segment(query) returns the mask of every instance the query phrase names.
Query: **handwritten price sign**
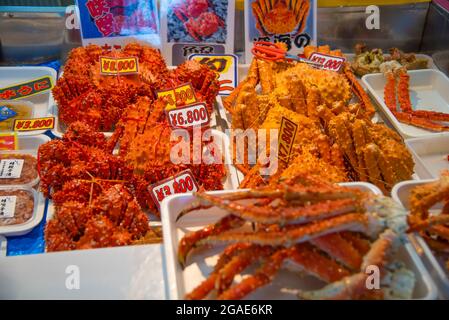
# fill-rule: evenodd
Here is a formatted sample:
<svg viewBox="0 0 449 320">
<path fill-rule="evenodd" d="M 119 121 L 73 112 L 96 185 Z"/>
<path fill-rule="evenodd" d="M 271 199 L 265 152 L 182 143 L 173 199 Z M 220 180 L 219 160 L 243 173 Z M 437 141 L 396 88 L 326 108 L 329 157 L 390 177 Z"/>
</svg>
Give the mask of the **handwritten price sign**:
<svg viewBox="0 0 449 320">
<path fill-rule="evenodd" d="M 199 190 L 198 185 L 190 169 L 188 169 L 179 173 L 173 177 L 163 180 L 148 187 L 148 189 L 155 204 L 160 208 L 160 204 L 167 196 L 175 194 L 191 192 L 195 192 Z"/>
<path fill-rule="evenodd" d="M 104 57 L 100 57 L 100 73 L 103 75 L 125 75 L 138 74 L 138 59 L 135 57 L 118 58 Z"/>
<path fill-rule="evenodd" d="M 341 57 L 333 56 L 315 52 L 313 53 L 312 53 L 309 59 L 313 62 L 316 62 L 322 65 L 322 69 L 327 70 L 338 72 L 340 71 L 344 64 L 346 60 L 345 58 Z"/>
<path fill-rule="evenodd" d="M 166 110 L 170 110 L 176 108 L 178 104 L 189 104 L 196 103 L 197 101 L 194 91 L 193 87 L 192 87 L 191 83 L 186 83 L 172 89 L 157 92 L 157 98 L 167 97 L 167 103 Z"/>
<path fill-rule="evenodd" d="M 44 118 L 26 119 L 16 119 L 14 123 L 14 131 L 24 131 L 45 130 L 52 129 L 54 128 L 55 118 L 53 117 L 42 117 Z"/>
<path fill-rule="evenodd" d="M 167 111 L 167 113 L 170 125 L 174 128 L 179 128 L 188 129 L 196 126 L 201 127 L 206 125 L 210 123 L 210 119 L 205 103 L 199 103 L 197 104 L 183 107 Z"/>
<path fill-rule="evenodd" d="M 286 118 L 282 116 L 278 140 L 279 140 L 278 153 L 278 158 L 287 164 L 289 163 L 290 155 L 292 150 L 293 144 L 295 140 L 298 127 L 298 125 Z"/>
<path fill-rule="evenodd" d="M 220 86 L 219 95 L 228 95 L 234 90 L 237 85 L 238 79 L 238 56 L 231 54 L 193 54 L 189 56 L 189 60 L 196 60 L 200 63 L 206 65 L 211 69 L 218 73 Z"/>
</svg>

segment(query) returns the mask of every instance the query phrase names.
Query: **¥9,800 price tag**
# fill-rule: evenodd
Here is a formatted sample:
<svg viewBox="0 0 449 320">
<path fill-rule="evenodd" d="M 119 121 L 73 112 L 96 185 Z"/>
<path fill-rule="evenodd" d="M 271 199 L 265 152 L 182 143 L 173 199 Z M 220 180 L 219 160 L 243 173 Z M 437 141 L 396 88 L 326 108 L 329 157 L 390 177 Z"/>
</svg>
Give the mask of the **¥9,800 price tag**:
<svg viewBox="0 0 449 320">
<path fill-rule="evenodd" d="M 294 141 L 295 141 L 298 125 L 286 118 L 282 116 L 278 140 L 279 140 L 278 153 L 278 159 L 288 164 Z"/>
<path fill-rule="evenodd" d="M 200 127 L 205 126 L 210 123 L 210 119 L 205 103 L 199 103 L 192 105 L 178 108 L 167 111 L 168 116 L 170 125 L 174 128 L 179 128 L 188 129 L 196 126 Z"/>
<path fill-rule="evenodd" d="M 44 130 L 53 129 L 54 127 L 54 122 L 55 118 L 53 117 L 42 117 L 44 118 L 26 119 L 16 119 L 14 123 L 14 131 L 23 131 Z"/>
<path fill-rule="evenodd" d="M 314 62 L 318 63 L 322 65 L 322 69 L 327 70 L 338 72 L 340 71 L 344 64 L 346 60 L 345 58 L 336 56 L 328 55 L 320 53 L 315 52 L 314 51 L 309 58 L 312 62 Z"/>
<path fill-rule="evenodd" d="M 191 83 L 186 83 L 172 89 L 160 91 L 157 92 L 157 98 L 166 97 L 167 103 L 166 110 L 170 110 L 176 108 L 178 103 L 181 103 L 186 105 L 191 104 L 197 102 L 193 87 L 192 87 Z"/>
<path fill-rule="evenodd" d="M 114 57 L 100 57 L 100 73 L 103 75 L 125 75 L 138 74 L 139 70 L 138 69 L 138 61 L 136 57 L 112 58 Z"/>
<path fill-rule="evenodd" d="M 163 180 L 152 185 L 148 187 L 148 189 L 155 204 L 160 208 L 161 203 L 167 196 L 180 193 L 195 192 L 199 190 L 199 188 L 191 171 L 188 169 L 179 173 L 173 177 Z"/>
</svg>

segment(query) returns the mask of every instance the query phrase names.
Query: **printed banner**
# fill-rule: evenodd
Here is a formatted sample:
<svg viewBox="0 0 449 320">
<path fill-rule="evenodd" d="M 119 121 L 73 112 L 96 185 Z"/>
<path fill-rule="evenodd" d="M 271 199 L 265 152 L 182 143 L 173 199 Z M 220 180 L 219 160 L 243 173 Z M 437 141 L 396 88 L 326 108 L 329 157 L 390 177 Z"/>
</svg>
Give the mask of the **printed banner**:
<svg viewBox="0 0 449 320">
<path fill-rule="evenodd" d="M 187 0 L 166 0 L 161 2 L 161 33 L 162 45 L 164 56 L 169 65 L 178 65 L 187 60 L 190 55 L 194 53 L 201 54 L 213 54 L 233 53 L 234 45 L 234 29 L 235 1 L 231 0 L 199 0 L 195 1 Z"/>
<path fill-rule="evenodd" d="M 101 46 L 106 50 L 118 49 L 130 42 L 138 42 L 148 44 L 154 47 L 160 48 L 159 25 L 158 12 L 155 0 L 76 0 L 77 4 L 83 45 L 94 44 Z"/>
<path fill-rule="evenodd" d="M 317 0 L 299 0 L 295 1 L 275 0 L 268 1 L 260 0 L 245 0 L 245 35 L 246 41 L 245 51 L 246 63 L 250 63 L 252 59 L 252 55 L 251 50 L 253 46 L 253 42 L 260 41 L 281 42 L 285 43 L 289 54 L 297 55 L 302 53 L 305 46 L 310 45 L 315 45 L 317 36 L 316 27 Z"/>
</svg>

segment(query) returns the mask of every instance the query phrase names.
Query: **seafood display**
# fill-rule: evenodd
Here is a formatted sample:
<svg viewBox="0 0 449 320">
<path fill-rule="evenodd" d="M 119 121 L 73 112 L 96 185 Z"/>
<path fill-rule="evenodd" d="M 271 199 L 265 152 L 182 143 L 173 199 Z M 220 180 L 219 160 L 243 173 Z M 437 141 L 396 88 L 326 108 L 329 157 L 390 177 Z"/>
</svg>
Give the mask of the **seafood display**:
<svg viewBox="0 0 449 320">
<path fill-rule="evenodd" d="M 373 183 L 387 194 L 396 183 L 410 178 L 413 173 L 414 165 L 413 159 L 399 135 L 384 125 L 372 123 L 371 119 L 374 113 L 374 108 L 369 97 L 357 81 L 349 66 L 345 66 L 342 73 L 316 69 L 304 63 L 267 61 L 262 59 L 253 59 L 247 76 L 230 96 L 224 100 L 224 105 L 232 115 L 232 129 L 280 129 L 282 119 L 287 119 L 297 126 L 297 133 L 294 139 L 290 159 L 305 157 L 309 159 L 315 158 L 314 163 L 326 163 L 327 170 L 323 170 L 325 179 L 336 182 L 349 181 L 364 181 Z M 238 167 L 246 176 L 241 185 L 242 188 L 269 183 L 258 176 L 258 165 L 251 167 L 245 157 L 245 162 Z M 342 56 L 338 50 L 333 51 L 327 46 L 320 47 L 306 47 L 305 54 L 307 58 L 314 52 Z M 282 175 L 282 171 L 288 169 L 291 161 L 280 163 L 277 176 Z M 302 163 L 300 159 L 289 171 L 301 169 Z M 241 154 L 237 154 L 238 150 L 232 150 L 234 159 Z M 355 96 L 359 102 L 352 102 Z"/>
<path fill-rule="evenodd" d="M 403 123 L 436 132 L 449 131 L 449 126 L 444 123 L 449 122 L 449 114 L 430 110 L 414 110 L 411 102 L 409 86 L 410 76 L 405 68 L 397 68 L 393 67 L 385 70 L 384 74 L 386 78 L 386 84 L 384 90 L 384 100 L 387 107 L 397 119 L 399 121 Z"/>
<path fill-rule="evenodd" d="M 448 219 L 420 216 L 416 219 L 408 218 L 407 213 L 390 198 L 324 182 L 320 177 L 301 174 L 289 179 L 280 181 L 275 185 L 215 195 L 200 192 L 193 195 L 198 199 L 179 213 L 178 221 L 194 210 L 217 207 L 228 213 L 217 222 L 202 229 L 188 233 L 180 240 L 178 247 L 178 262 L 184 266 L 189 264 L 189 257 L 197 250 L 210 246 L 226 245 L 209 276 L 184 298 L 191 299 L 215 298 L 220 299 L 240 299 L 276 280 L 276 274 L 289 263 L 308 275 L 318 278 L 326 284 L 322 288 L 314 291 L 292 290 L 300 299 L 410 299 L 413 291 L 416 276 L 395 258 L 395 252 L 405 239 L 406 232 L 424 230 L 447 223 Z M 381 288 L 369 290 L 365 285 L 368 275 L 365 271 L 368 265 L 376 265 L 381 271 Z M 252 271 L 238 282 L 237 276 L 250 267 Z M 443 191 L 438 190 L 438 196 L 443 196 Z"/>
<path fill-rule="evenodd" d="M 448 216 L 449 210 L 449 204 L 447 197 L 449 190 L 449 171 L 442 172 L 438 181 L 414 187 L 411 191 L 409 200 L 410 202 L 410 218 L 419 222 L 431 218 L 443 221 L 441 224 L 431 226 L 423 230 L 417 230 L 424 239 L 430 248 L 438 255 L 446 260 L 446 267 L 449 272 L 449 220 Z M 443 205 L 441 209 L 433 208 L 439 204 Z"/>
<path fill-rule="evenodd" d="M 5 226 L 18 225 L 26 222 L 32 218 L 35 206 L 33 194 L 29 191 L 15 188 L 7 189 L 2 188 L 0 191 L 0 226 Z"/>
<path fill-rule="evenodd" d="M 355 57 L 351 65 L 352 69 L 357 76 L 361 76 L 372 73 L 377 73 L 382 72 L 382 69 L 389 65 L 393 65 L 399 68 L 403 67 L 407 70 L 411 70 L 426 69 L 428 66 L 428 60 L 424 58 L 419 58 L 413 53 L 405 53 L 397 48 L 391 48 L 388 56 L 385 55 L 381 49 L 373 49 L 369 50 L 364 44 L 357 44 L 355 47 Z"/>
<path fill-rule="evenodd" d="M 7 152 L 9 153 L 0 153 L 0 185 L 21 185 L 28 184 L 32 183 L 38 179 L 37 166 L 37 159 L 32 155 L 24 153 L 20 154 Z"/>
</svg>

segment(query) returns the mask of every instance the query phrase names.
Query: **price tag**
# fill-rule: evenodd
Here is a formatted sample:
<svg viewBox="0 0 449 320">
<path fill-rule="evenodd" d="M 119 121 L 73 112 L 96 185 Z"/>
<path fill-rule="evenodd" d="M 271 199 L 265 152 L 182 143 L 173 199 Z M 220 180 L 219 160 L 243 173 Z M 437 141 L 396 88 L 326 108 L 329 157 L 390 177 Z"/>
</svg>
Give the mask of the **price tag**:
<svg viewBox="0 0 449 320">
<path fill-rule="evenodd" d="M 55 118 L 53 117 L 42 117 L 44 118 L 24 119 L 16 119 L 14 123 L 14 131 L 27 131 L 54 129 Z"/>
<path fill-rule="evenodd" d="M 100 73 L 103 75 L 125 75 L 138 74 L 138 61 L 137 57 L 114 58 L 108 57 L 100 57 Z"/>
<path fill-rule="evenodd" d="M 344 64 L 346 60 L 345 58 L 336 56 L 328 55 L 316 52 L 315 52 L 310 55 L 309 59 L 310 61 L 318 63 L 322 65 L 322 69 L 327 70 L 338 72 L 340 71 Z"/>
<path fill-rule="evenodd" d="M 0 150 L 17 150 L 18 148 L 18 144 L 17 133 L 7 134 L 1 134 L 0 132 Z"/>
<path fill-rule="evenodd" d="M 170 195 L 181 193 L 194 192 L 198 191 L 199 189 L 198 185 L 190 169 L 187 169 L 170 178 L 161 181 L 156 183 L 149 186 L 148 189 L 155 204 L 160 208 L 160 205 L 164 198 Z"/>
<path fill-rule="evenodd" d="M 292 150 L 293 144 L 295 140 L 298 127 L 298 125 L 286 118 L 282 116 L 278 140 L 279 140 L 278 153 L 278 158 L 287 164 L 289 163 L 290 155 Z"/>
<path fill-rule="evenodd" d="M 167 97 L 167 103 L 166 110 L 170 110 L 176 108 L 178 104 L 182 104 L 186 105 L 195 103 L 197 100 L 191 83 L 186 83 L 172 89 L 160 91 L 157 92 L 157 97 L 159 98 L 163 97 Z"/>
<path fill-rule="evenodd" d="M 167 111 L 167 115 L 169 120 L 170 125 L 174 128 L 179 128 L 188 129 L 194 127 L 201 127 L 206 125 L 210 123 L 210 119 L 205 103 L 199 103 L 193 105 L 172 109 Z"/>
<path fill-rule="evenodd" d="M 16 201 L 17 197 L 15 196 L 0 196 L 0 219 L 5 218 L 10 218 L 14 217 Z"/>
<path fill-rule="evenodd" d="M 51 76 L 45 76 L 39 78 L 9 86 L 4 88 L 0 88 L 0 100 L 13 100 L 17 99 L 31 96 L 45 92 L 51 90 L 53 87 L 53 82 Z"/>
<path fill-rule="evenodd" d="M 197 60 L 199 63 L 207 65 L 209 68 L 217 72 L 219 76 L 219 80 L 220 86 L 219 95 L 229 95 L 235 88 L 238 84 L 238 57 L 233 54 L 193 54 L 189 56 L 189 60 Z"/>
<path fill-rule="evenodd" d="M 4 159 L 0 160 L 0 178 L 20 178 L 24 162 L 24 159 Z"/>
</svg>

